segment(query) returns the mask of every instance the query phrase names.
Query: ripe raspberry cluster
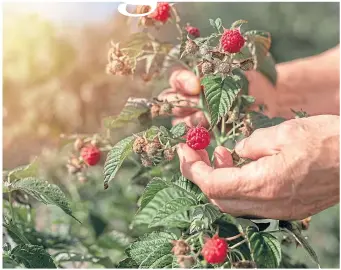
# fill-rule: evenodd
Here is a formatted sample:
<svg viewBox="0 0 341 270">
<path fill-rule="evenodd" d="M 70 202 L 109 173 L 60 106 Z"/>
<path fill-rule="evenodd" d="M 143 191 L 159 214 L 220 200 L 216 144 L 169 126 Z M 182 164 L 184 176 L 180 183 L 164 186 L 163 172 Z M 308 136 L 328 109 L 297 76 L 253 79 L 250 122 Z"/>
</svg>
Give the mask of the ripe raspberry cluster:
<svg viewBox="0 0 341 270">
<path fill-rule="evenodd" d="M 209 145 L 210 141 L 210 135 L 208 131 L 208 130 L 203 127 L 192 127 L 194 128 L 190 128 L 186 136 L 186 142 L 188 146 L 195 150 L 199 150 L 204 149 Z"/>
<path fill-rule="evenodd" d="M 225 29 L 223 34 L 220 40 L 220 43 L 224 51 L 231 53 L 236 53 L 240 52 L 241 48 L 243 47 L 245 43 L 245 39 L 244 38 L 241 34 L 239 29 Z"/>
<path fill-rule="evenodd" d="M 225 260 L 227 255 L 228 249 L 228 245 L 225 239 L 219 237 L 216 233 L 211 239 L 207 240 L 202 249 L 201 253 L 206 261 L 209 263 L 214 264 L 223 263 Z"/>
<path fill-rule="evenodd" d="M 164 23 L 169 19 L 171 15 L 170 12 L 170 7 L 169 3 L 161 2 L 159 3 L 158 3 L 156 8 L 154 12 L 149 15 L 148 17 L 161 22 Z"/>
</svg>

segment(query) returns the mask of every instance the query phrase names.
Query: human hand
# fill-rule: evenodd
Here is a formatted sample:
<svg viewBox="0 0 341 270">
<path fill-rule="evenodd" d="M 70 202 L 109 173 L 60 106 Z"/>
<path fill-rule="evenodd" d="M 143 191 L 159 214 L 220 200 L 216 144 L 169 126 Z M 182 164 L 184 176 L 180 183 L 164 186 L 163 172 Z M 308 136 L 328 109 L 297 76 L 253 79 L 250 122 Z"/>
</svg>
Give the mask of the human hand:
<svg viewBox="0 0 341 270">
<path fill-rule="evenodd" d="M 157 97 L 161 100 L 166 100 L 170 102 L 174 102 L 181 99 L 181 102 L 175 104 L 181 106 L 173 109 L 173 116 L 174 114 L 173 125 L 174 125 L 180 122 L 184 122 L 191 127 L 199 124 L 208 127 L 208 122 L 203 113 L 203 112 L 193 108 L 182 108 L 185 107 L 194 107 L 198 105 L 201 87 L 199 78 L 195 76 L 195 74 L 187 70 L 178 70 L 173 72 L 169 81 L 171 88 L 164 91 Z M 245 73 L 249 81 L 249 94 L 256 98 L 256 104 L 250 109 L 256 109 L 258 105 L 263 104 L 267 105 L 264 113 L 271 117 L 275 117 L 277 112 L 276 101 L 276 90 L 269 80 L 260 73 L 256 71 L 250 71 Z M 292 113 L 289 109 L 288 112 Z"/>
<path fill-rule="evenodd" d="M 238 143 L 235 150 L 240 157 L 252 159 L 250 163 L 240 168 L 233 167 L 231 153 L 225 148 L 220 146 L 215 149 L 215 169 L 211 165 L 206 150 L 195 151 L 184 144 L 179 145 L 178 150 L 181 171 L 184 176 L 199 186 L 213 204 L 217 205 L 222 211 L 237 216 L 249 216 L 287 220 L 302 219 L 317 213 L 339 202 L 339 116 L 322 115 L 313 117 L 290 120 L 273 127 L 257 130 L 249 137 Z"/>
</svg>

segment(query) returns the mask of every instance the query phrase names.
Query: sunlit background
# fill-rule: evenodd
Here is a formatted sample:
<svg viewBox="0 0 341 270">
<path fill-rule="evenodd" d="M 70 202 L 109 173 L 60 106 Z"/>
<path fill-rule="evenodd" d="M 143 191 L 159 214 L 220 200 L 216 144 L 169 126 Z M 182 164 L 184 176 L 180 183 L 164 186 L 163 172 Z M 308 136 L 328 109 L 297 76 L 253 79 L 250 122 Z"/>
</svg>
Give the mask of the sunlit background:
<svg viewBox="0 0 341 270">
<path fill-rule="evenodd" d="M 150 96 L 152 86 L 139 80 L 133 81 L 122 78 L 109 76 L 105 72 L 107 53 L 111 40 L 118 41 L 130 34 L 126 24 L 127 18 L 117 13 L 117 3 L 76 3 L 6 3 L 3 7 L 4 22 L 3 49 L 3 83 L 4 105 L 3 109 L 4 125 L 4 168 L 11 168 L 28 162 L 31 156 L 40 154 L 44 148 L 54 149 L 58 145 L 59 135 L 80 132 L 94 133 L 100 129 L 102 116 L 118 113 L 129 96 Z M 319 53 L 339 44 L 339 3 L 178 3 L 177 5 L 184 22 L 190 22 L 200 28 L 203 35 L 208 34 L 210 29 L 207 19 L 221 17 L 226 25 L 238 19 L 246 19 L 253 29 L 263 29 L 272 33 L 273 41 L 271 51 L 277 62 L 286 61 Z M 320 256 L 322 267 L 339 267 L 339 211 L 337 206 L 314 217 L 309 235 Z M 175 42 L 173 33 L 167 25 L 158 35 L 160 39 Z M 299 248 L 291 251 L 294 257 L 303 262 L 309 261 L 303 250 Z"/>
</svg>

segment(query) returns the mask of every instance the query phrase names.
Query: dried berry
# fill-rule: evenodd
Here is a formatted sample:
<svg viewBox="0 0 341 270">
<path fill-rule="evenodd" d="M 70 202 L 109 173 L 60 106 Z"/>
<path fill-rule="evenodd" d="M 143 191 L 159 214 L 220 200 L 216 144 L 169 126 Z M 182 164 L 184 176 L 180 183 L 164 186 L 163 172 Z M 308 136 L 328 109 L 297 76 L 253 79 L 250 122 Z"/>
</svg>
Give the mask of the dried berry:
<svg viewBox="0 0 341 270">
<path fill-rule="evenodd" d="M 148 157 L 152 157 L 157 154 L 161 147 L 161 144 L 158 142 L 152 142 L 148 143 L 145 147 L 145 153 L 146 153 Z"/>
<path fill-rule="evenodd" d="M 123 62 L 117 59 L 110 61 L 107 67 L 107 71 L 112 74 L 116 75 L 117 73 L 122 72 L 125 68 L 125 66 Z"/>
<path fill-rule="evenodd" d="M 140 154 L 144 152 L 145 148 L 145 147 L 147 144 L 148 143 L 146 139 L 142 137 L 137 137 L 134 142 L 133 145 L 133 150 L 135 153 Z"/>
<path fill-rule="evenodd" d="M 153 163 L 151 159 L 144 155 L 141 155 L 141 162 L 142 166 L 147 167 L 152 167 L 153 165 Z"/>
<path fill-rule="evenodd" d="M 188 25 L 187 24 L 186 30 L 188 33 L 189 34 L 196 38 L 199 37 L 200 37 L 200 30 L 198 28 Z"/>
<path fill-rule="evenodd" d="M 172 113 L 173 105 L 171 103 L 165 102 L 167 103 L 164 103 L 161 105 L 159 114 L 162 115 L 168 115 Z"/>
<path fill-rule="evenodd" d="M 195 150 L 199 150 L 204 149 L 209 145 L 210 141 L 210 135 L 208 131 L 208 130 L 203 127 L 192 127 L 194 128 L 190 128 L 186 136 L 186 142 L 188 146 Z"/>
<path fill-rule="evenodd" d="M 74 143 L 74 148 L 76 151 L 80 151 L 81 149 L 84 145 L 84 140 L 80 138 L 77 138 Z"/>
<path fill-rule="evenodd" d="M 207 240 L 202 249 L 201 253 L 206 261 L 209 263 L 213 264 L 222 263 L 225 261 L 227 255 L 228 249 L 228 245 L 225 239 L 219 237 L 216 233 L 211 239 Z"/>
<path fill-rule="evenodd" d="M 228 74 L 230 71 L 230 64 L 226 62 L 222 62 L 218 65 L 217 66 L 216 72 L 219 73 L 224 74 Z"/>
<path fill-rule="evenodd" d="M 180 267 L 183 268 L 189 269 L 190 268 L 195 264 L 195 259 L 191 256 L 185 256 L 182 255 L 178 256 L 177 261 Z"/>
<path fill-rule="evenodd" d="M 197 51 L 198 53 L 199 47 L 193 40 L 189 39 L 186 42 L 184 53 L 185 51 L 185 54 L 195 54 Z"/>
<path fill-rule="evenodd" d="M 223 50 L 230 53 L 238 53 L 244 45 L 245 44 L 245 40 L 243 36 L 241 34 L 239 29 L 225 29 L 225 30 L 220 40 L 220 43 Z"/>
<path fill-rule="evenodd" d="M 169 3 L 161 2 L 159 3 L 158 3 L 156 8 L 154 12 L 149 15 L 148 16 L 148 17 L 160 22 L 165 23 L 171 16 L 170 10 L 170 6 Z"/>
<path fill-rule="evenodd" d="M 215 68 L 214 64 L 211 62 L 206 61 L 206 62 L 203 63 L 201 67 L 201 69 L 202 73 L 206 75 L 209 74 L 213 73 L 214 72 L 214 68 Z"/>
<path fill-rule="evenodd" d="M 154 118 L 160 115 L 160 105 L 156 104 L 152 104 L 151 110 L 150 110 L 152 118 Z"/>
<path fill-rule="evenodd" d="M 172 250 L 173 254 L 177 256 L 180 255 L 185 255 L 190 252 L 190 246 L 183 240 L 175 240 L 173 241 L 172 242 L 173 246 Z"/>
<path fill-rule="evenodd" d="M 86 145 L 88 146 L 83 147 L 81 151 L 81 156 L 83 160 L 87 165 L 92 166 L 96 165 L 100 160 L 101 156 L 101 153 L 99 149 L 95 146 L 91 145 Z"/>
<path fill-rule="evenodd" d="M 166 161 L 170 161 L 174 159 L 175 155 L 175 152 L 173 148 L 168 148 L 166 149 L 165 149 L 163 153 L 164 157 L 164 158 Z"/>
</svg>

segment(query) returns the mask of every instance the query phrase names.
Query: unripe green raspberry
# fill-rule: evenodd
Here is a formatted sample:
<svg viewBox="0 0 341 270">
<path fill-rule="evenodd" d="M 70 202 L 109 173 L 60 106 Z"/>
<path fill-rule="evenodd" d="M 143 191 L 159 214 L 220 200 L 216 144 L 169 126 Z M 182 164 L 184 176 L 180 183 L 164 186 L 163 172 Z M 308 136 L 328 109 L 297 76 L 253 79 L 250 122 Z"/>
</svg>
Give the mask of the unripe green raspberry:
<svg viewBox="0 0 341 270">
<path fill-rule="evenodd" d="M 214 71 L 214 64 L 210 62 L 204 62 L 201 67 L 201 69 L 202 73 L 206 75 L 209 74 L 213 73 Z"/>
<path fill-rule="evenodd" d="M 189 39 L 188 40 L 186 43 L 185 50 L 186 55 L 187 54 L 195 54 L 197 51 L 198 53 L 199 47 L 193 40 Z"/>
</svg>

